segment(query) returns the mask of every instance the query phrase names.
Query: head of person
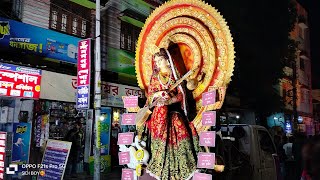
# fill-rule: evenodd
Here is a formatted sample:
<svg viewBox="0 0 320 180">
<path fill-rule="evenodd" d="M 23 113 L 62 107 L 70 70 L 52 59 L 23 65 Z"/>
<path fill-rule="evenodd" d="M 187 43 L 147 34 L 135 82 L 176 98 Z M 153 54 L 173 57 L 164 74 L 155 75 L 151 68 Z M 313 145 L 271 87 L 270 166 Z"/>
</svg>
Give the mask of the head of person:
<svg viewBox="0 0 320 180">
<path fill-rule="evenodd" d="M 82 127 L 82 125 L 80 121 L 76 121 L 74 126 L 76 130 L 80 130 Z"/>
<path fill-rule="evenodd" d="M 163 75 L 167 75 L 171 73 L 171 69 L 169 61 L 169 55 L 168 55 L 166 50 L 163 48 L 162 48 L 155 54 L 154 55 L 154 64 L 159 73 L 161 73 Z"/>
</svg>

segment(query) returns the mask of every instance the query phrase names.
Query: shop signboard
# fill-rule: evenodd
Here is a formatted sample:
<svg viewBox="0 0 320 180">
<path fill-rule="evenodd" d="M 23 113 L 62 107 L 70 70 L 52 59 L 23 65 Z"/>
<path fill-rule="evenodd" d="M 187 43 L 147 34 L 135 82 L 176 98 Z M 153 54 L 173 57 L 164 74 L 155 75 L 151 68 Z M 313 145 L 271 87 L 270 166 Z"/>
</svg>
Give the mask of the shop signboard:
<svg viewBox="0 0 320 180">
<path fill-rule="evenodd" d="M 140 88 L 131 86 L 129 86 L 118 84 L 106 82 L 102 82 L 102 99 L 101 104 L 104 106 L 120 107 L 122 108 L 124 107 L 124 103 L 122 97 L 125 96 L 138 96 L 138 98 L 143 98 L 143 94 Z"/>
<path fill-rule="evenodd" d="M 18 171 L 12 176 L 14 177 L 21 178 L 22 174 L 22 171 L 26 171 L 22 167 L 23 164 L 28 164 L 29 160 L 29 156 L 31 135 L 31 124 L 29 123 L 14 123 L 13 126 L 13 134 L 12 153 L 12 157 L 11 164 L 18 164 Z"/>
<path fill-rule="evenodd" d="M 40 98 L 45 99 L 62 101 L 71 102 L 75 102 L 77 98 L 77 77 L 43 70 L 41 80 L 41 91 Z M 101 102 L 102 106 L 121 107 L 123 109 L 124 105 L 122 97 L 125 96 L 137 96 L 140 98 L 144 98 L 143 93 L 140 88 L 126 85 L 107 82 L 101 82 L 101 94 L 102 98 Z"/>
<path fill-rule="evenodd" d="M 9 96 L 16 97 L 29 98 L 33 98 L 38 99 L 40 96 L 41 71 L 41 70 L 25 67 L 8 64 L 2 63 L 0 63 L 0 96 Z"/>
<path fill-rule="evenodd" d="M 50 179 L 55 180 L 62 180 L 63 178 L 67 163 L 72 143 L 70 142 L 54 140 L 49 139 L 44 153 L 41 165 L 42 168 L 39 170 L 42 174 L 38 176 L 38 180 L 46 180 Z"/>
<path fill-rule="evenodd" d="M 48 58 L 62 61 L 75 64 L 77 63 L 77 44 L 80 39 L 72 36 L 60 33 L 50 30 L 34 26 L 16 21 L 0 17 L 0 50 L 14 52 L 20 51 L 24 53 L 37 55 Z"/>
<path fill-rule="evenodd" d="M 77 105 L 77 109 L 89 109 L 90 105 L 90 86 L 91 56 L 91 39 L 87 39 L 79 41 L 78 46 L 78 60 L 77 69 L 78 67 L 77 74 L 77 99 L 76 103 Z"/>
<path fill-rule="evenodd" d="M 6 145 L 7 133 L 5 132 L 0 132 L 0 180 L 6 179 L 5 178 L 5 173 L 4 175 L 5 171 L 4 173 L 5 166 L 6 152 Z"/>
</svg>

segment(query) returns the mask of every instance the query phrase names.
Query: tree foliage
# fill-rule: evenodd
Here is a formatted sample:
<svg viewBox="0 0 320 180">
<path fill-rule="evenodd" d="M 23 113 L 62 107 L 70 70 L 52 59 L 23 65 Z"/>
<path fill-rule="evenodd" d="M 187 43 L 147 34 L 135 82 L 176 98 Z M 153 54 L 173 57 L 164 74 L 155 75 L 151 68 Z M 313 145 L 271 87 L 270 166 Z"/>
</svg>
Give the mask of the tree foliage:
<svg viewBox="0 0 320 180">
<path fill-rule="evenodd" d="M 207 0 L 208 3 L 217 8 L 220 13 L 224 16 L 230 28 L 234 39 L 236 54 L 241 76 L 240 82 L 231 81 L 231 84 L 238 84 L 240 91 L 241 106 L 255 110 L 258 117 L 264 119 L 272 113 L 281 111 L 284 106 L 278 91 L 279 80 L 284 76 L 283 71 L 284 65 L 283 60 L 288 54 L 288 33 L 293 27 L 292 23 L 295 22 L 294 18 L 289 20 L 290 14 L 294 14 L 294 10 L 290 9 L 290 1 L 268 0 L 216 0 Z M 239 74 L 235 74 L 237 77 Z"/>
</svg>

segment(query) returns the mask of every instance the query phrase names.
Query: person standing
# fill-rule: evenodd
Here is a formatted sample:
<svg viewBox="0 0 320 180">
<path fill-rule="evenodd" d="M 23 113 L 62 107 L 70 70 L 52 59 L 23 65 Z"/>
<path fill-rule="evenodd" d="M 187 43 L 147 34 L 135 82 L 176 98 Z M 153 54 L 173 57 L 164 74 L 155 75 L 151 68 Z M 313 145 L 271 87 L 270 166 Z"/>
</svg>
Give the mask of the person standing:
<svg viewBox="0 0 320 180">
<path fill-rule="evenodd" d="M 70 130 L 67 134 L 65 138 L 66 141 L 72 142 L 72 144 L 68 160 L 67 175 L 70 175 L 75 176 L 75 175 L 77 172 L 78 163 L 82 160 L 82 149 L 84 137 L 84 134 L 82 129 L 82 125 L 80 121 L 78 121 L 74 123 L 74 128 Z"/>
</svg>

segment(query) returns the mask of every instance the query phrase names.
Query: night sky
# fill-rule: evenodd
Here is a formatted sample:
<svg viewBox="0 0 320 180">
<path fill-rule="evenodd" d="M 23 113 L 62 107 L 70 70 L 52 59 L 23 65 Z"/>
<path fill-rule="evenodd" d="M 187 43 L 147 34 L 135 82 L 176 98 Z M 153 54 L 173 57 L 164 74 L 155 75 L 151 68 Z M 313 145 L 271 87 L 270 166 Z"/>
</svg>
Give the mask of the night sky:
<svg viewBox="0 0 320 180">
<path fill-rule="evenodd" d="M 320 89 L 320 1 L 318 0 L 299 0 L 300 3 L 305 7 L 308 12 L 308 13 L 310 32 L 311 53 L 312 71 L 312 85 L 313 89 Z"/>
</svg>

